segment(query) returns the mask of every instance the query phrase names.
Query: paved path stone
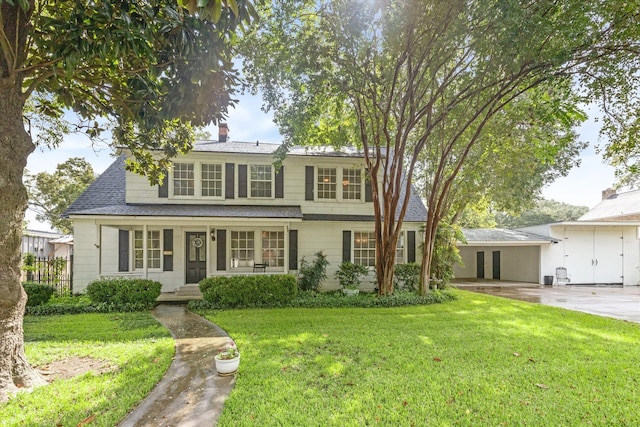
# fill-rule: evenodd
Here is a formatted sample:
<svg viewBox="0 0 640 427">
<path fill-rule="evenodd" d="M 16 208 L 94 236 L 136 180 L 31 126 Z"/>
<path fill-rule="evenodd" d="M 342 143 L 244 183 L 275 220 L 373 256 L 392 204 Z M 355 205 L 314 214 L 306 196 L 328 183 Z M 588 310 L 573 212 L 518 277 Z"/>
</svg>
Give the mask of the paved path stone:
<svg viewBox="0 0 640 427">
<path fill-rule="evenodd" d="M 145 400 L 140 403 L 118 426 L 125 427 L 159 426 L 186 427 L 214 426 L 222 410 L 223 404 L 234 384 L 235 376 L 222 377 L 216 374 L 214 355 L 231 340 L 226 332 L 214 324 L 192 313 L 183 305 L 160 304 L 151 313 L 170 331 L 176 342 L 176 353 L 175 358 L 164 377 L 156 386 Z"/>
</svg>

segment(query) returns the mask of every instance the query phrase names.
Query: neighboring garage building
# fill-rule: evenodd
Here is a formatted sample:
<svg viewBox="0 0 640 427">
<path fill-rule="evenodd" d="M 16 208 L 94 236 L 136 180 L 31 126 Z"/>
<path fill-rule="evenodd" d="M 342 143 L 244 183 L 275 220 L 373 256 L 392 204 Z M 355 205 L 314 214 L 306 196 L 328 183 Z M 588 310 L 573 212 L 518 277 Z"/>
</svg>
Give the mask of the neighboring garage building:
<svg viewBox="0 0 640 427">
<path fill-rule="evenodd" d="M 552 245 L 557 244 L 558 240 L 551 237 L 521 231 L 504 229 L 464 229 L 463 231 L 466 243 L 458 245 L 463 265 L 457 265 L 453 268 L 456 279 L 489 279 L 536 283 L 543 283 L 543 276 L 548 273 L 541 271 L 541 255 L 542 251 Z"/>
<path fill-rule="evenodd" d="M 640 284 L 640 190 L 618 193 L 614 190 L 608 189 L 602 193 L 602 201 L 579 219 L 574 221 L 537 225 L 516 230 L 494 229 L 464 229 L 466 244 L 458 245 L 465 267 L 455 266 L 454 273 L 459 280 L 475 278 L 548 284 L 546 279 L 555 278 L 557 268 L 565 268 L 570 284 L 585 285 L 612 285 L 635 286 Z"/>
</svg>

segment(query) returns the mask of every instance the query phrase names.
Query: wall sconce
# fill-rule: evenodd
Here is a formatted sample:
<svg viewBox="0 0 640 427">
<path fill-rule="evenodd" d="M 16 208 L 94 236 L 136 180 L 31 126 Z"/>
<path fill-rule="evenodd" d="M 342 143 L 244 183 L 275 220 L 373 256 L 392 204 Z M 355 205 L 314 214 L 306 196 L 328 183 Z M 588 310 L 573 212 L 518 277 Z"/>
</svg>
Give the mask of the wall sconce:
<svg viewBox="0 0 640 427">
<path fill-rule="evenodd" d="M 214 241 L 216 240 L 216 231 L 215 229 L 211 229 L 210 234 L 211 240 Z"/>
</svg>

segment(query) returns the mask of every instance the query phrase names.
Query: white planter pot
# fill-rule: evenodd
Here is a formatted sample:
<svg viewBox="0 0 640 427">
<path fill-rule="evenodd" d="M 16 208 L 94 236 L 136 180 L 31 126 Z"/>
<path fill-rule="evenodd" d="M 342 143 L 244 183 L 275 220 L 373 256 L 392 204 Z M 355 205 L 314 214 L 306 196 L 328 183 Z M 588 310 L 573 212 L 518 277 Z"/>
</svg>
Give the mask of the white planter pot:
<svg viewBox="0 0 640 427">
<path fill-rule="evenodd" d="M 239 366 L 240 360 L 240 355 L 236 358 L 227 360 L 215 358 L 215 365 L 219 375 L 223 376 L 230 375 L 236 372 Z"/>
<path fill-rule="evenodd" d="M 359 289 L 351 289 L 343 288 L 342 291 L 344 295 L 349 296 L 354 296 L 359 294 Z"/>
</svg>

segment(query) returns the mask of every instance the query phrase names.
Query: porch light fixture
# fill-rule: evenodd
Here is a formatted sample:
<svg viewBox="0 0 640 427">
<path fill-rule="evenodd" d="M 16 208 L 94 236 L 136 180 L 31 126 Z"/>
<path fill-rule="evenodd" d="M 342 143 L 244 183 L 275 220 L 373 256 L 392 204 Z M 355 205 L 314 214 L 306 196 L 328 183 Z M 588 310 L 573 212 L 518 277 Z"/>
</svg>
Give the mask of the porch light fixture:
<svg viewBox="0 0 640 427">
<path fill-rule="evenodd" d="M 211 229 L 210 234 L 211 240 L 214 241 L 216 240 L 216 231 L 215 229 Z"/>
</svg>

